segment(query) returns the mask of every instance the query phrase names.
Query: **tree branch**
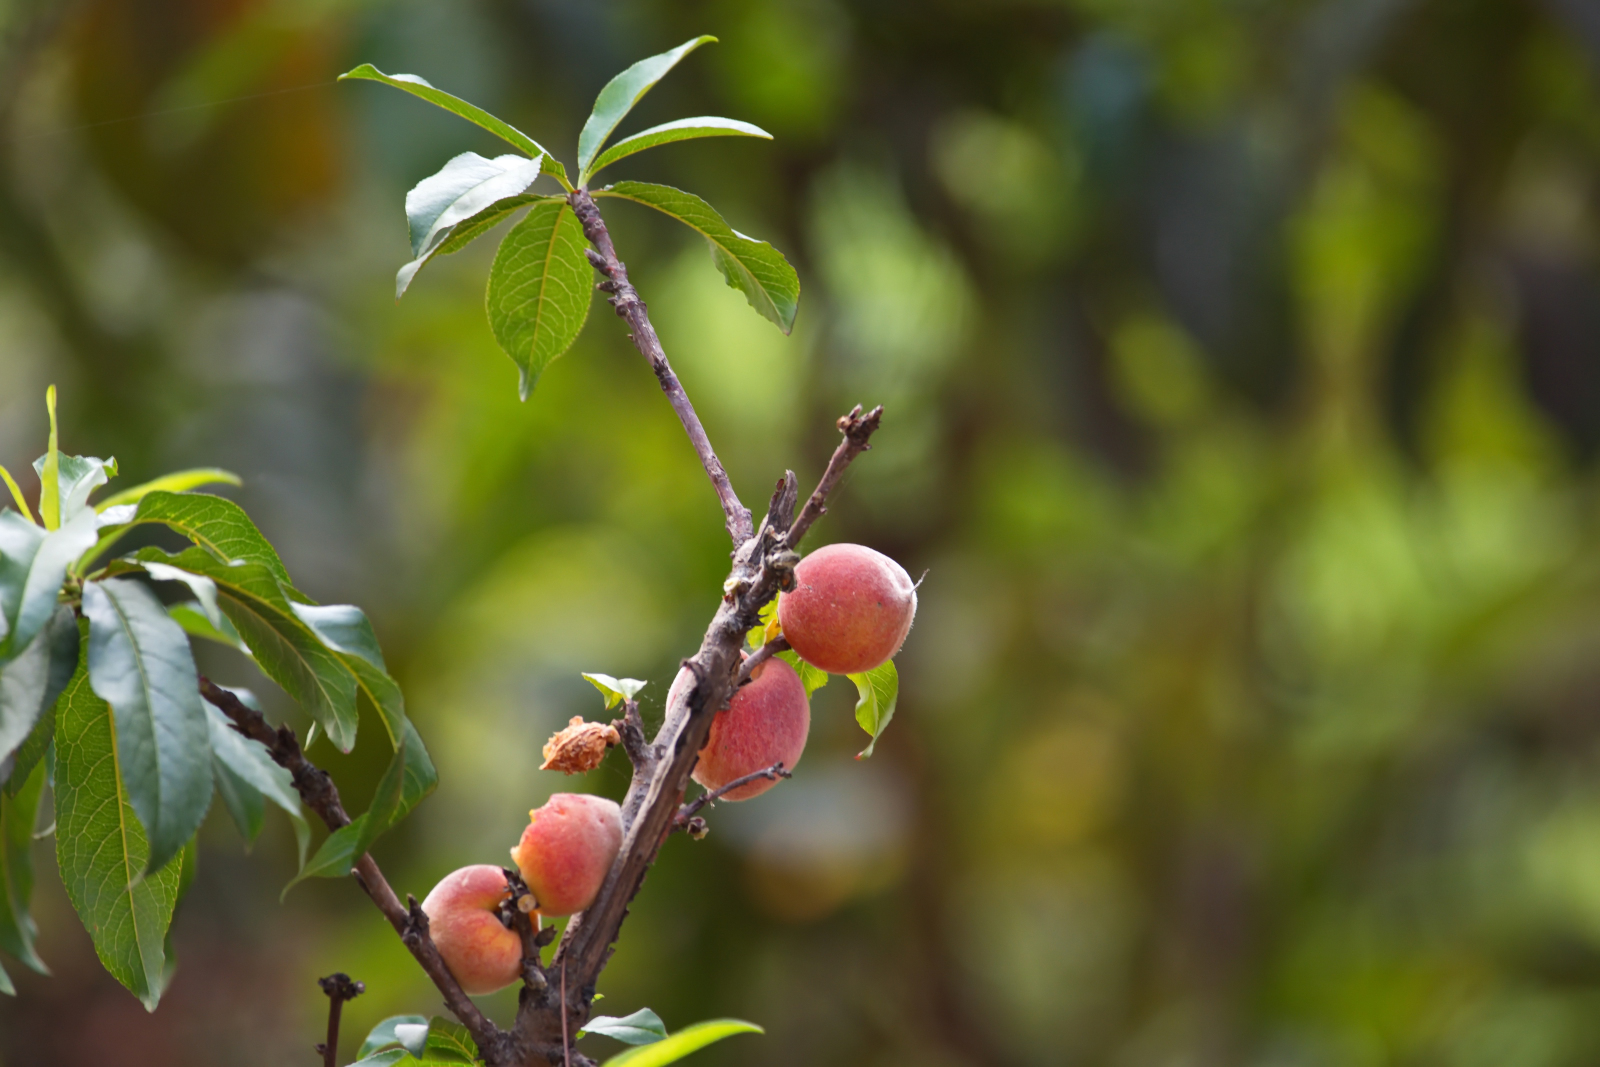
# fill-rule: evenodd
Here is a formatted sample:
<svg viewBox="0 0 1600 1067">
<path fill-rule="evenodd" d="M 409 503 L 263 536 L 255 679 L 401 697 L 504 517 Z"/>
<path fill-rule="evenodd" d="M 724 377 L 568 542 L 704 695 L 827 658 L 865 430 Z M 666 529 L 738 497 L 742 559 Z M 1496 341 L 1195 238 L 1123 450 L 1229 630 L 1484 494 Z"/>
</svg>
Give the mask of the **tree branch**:
<svg viewBox="0 0 1600 1067">
<path fill-rule="evenodd" d="M 706 806 L 720 799 L 728 793 L 752 782 L 763 779 L 772 780 L 792 778 L 792 771 L 786 769 L 783 763 L 779 761 L 771 766 L 745 775 L 728 782 L 714 790 L 708 791 L 681 806 L 674 820 L 673 830 L 687 829 L 696 813 Z"/>
<path fill-rule="evenodd" d="M 752 536 L 752 516 L 739 500 L 724 468 L 712 447 L 694 408 L 668 361 L 664 350 L 649 318 L 647 308 L 628 279 L 627 268 L 618 257 L 605 224 L 594 201 L 586 189 L 580 187 L 569 194 L 568 201 L 582 224 L 585 235 L 595 248 L 587 251 L 591 264 L 606 278 L 597 286 L 606 293 L 617 314 L 628 322 L 634 344 L 649 362 L 669 402 L 678 416 L 715 489 L 725 515 L 725 525 L 736 548 Z"/>
<path fill-rule="evenodd" d="M 319 985 L 330 1001 L 326 1041 L 316 1047 L 323 1056 L 324 1067 L 337 1067 L 337 1053 L 342 1003 L 354 999 L 365 991 L 364 983 L 353 980 L 342 971 L 317 980 Z"/>
<path fill-rule="evenodd" d="M 443 995 L 447 1007 L 468 1028 L 489 1064 L 511 1063 L 510 1036 L 481 1013 L 452 976 L 429 935 L 427 918 L 413 897 L 408 897 L 409 906 L 403 906 L 370 854 L 364 852 L 351 872 Z M 260 712 L 245 705 L 235 695 L 202 675 L 197 680 L 201 695 L 227 715 L 238 733 L 265 746 L 275 762 L 289 771 L 299 796 L 333 832 L 352 822 L 329 775 L 305 758 L 294 733 L 286 727 L 272 728 Z"/>
<path fill-rule="evenodd" d="M 743 662 L 736 680 L 736 687 L 741 687 L 749 682 L 756 668 L 777 653 L 788 650 L 792 647 L 780 633 L 779 635 L 766 642 Z"/>
<path fill-rule="evenodd" d="M 804 508 L 788 531 L 787 544 L 792 548 L 797 547 L 809 529 L 826 511 L 825 501 L 856 456 L 870 447 L 869 440 L 881 423 L 882 411 L 881 404 L 863 416 L 861 406 L 857 405 L 850 413 L 840 418 L 837 425 L 844 438 L 837 447 L 817 487 L 808 499 Z"/>
</svg>

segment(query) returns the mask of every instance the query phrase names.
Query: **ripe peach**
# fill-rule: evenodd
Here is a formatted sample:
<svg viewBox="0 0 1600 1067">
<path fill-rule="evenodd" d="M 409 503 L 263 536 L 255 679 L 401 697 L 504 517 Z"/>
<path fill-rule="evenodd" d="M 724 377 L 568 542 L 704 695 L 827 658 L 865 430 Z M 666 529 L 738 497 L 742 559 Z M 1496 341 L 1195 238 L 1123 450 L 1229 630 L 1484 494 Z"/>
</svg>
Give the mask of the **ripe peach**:
<svg viewBox="0 0 1600 1067">
<path fill-rule="evenodd" d="M 423 902 L 422 909 L 428 917 L 431 936 L 449 970 L 468 994 L 477 995 L 492 993 L 516 981 L 520 976 L 522 952 L 519 934 L 503 925 L 497 908 L 509 898 L 506 876 L 500 868 L 488 865 L 473 865 L 456 870 L 438 883 Z"/>
<path fill-rule="evenodd" d="M 710 790 L 781 761 L 786 769 L 793 769 L 804 751 L 811 718 L 806 690 L 796 671 L 784 660 L 773 658 L 755 667 L 749 683 L 737 690 L 726 709 L 717 713 L 693 773 L 694 780 Z M 726 793 L 723 799 L 741 801 L 760 795 L 776 784 L 777 779 L 759 779 Z M 687 699 L 693 676 L 683 669 L 669 691 L 668 704 Z"/>
<path fill-rule="evenodd" d="M 551 916 L 567 916 L 582 910 L 592 902 L 619 851 L 622 840 L 621 812 L 616 802 L 593 795 L 560 793 L 552 795 L 545 805 L 530 812 L 530 822 L 511 854 L 543 914 Z"/>
<path fill-rule="evenodd" d="M 778 618 L 789 644 L 802 659 L 829 673 L 848 674 L 868 671 L 891 659 L 899 650 L 910 630 L 917 606 L 916 590 L 906 571 L 895 561 L 872 549 L 856 544 L 834 544 L 818 549 L 802 559 L 795 568 L 795 588 L 779 597 Z"/>
</svg>

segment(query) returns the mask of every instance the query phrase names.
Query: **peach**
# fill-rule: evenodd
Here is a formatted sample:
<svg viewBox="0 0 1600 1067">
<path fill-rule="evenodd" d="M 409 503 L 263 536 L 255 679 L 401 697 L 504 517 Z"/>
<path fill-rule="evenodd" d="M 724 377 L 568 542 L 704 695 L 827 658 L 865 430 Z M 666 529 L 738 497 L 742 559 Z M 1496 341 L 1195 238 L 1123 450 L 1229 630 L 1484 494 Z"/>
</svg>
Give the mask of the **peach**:
<svg viewBox="0 0 1600 1067">
<path fill-rule="evenodd" d="M 511 854 L 543 914 L 556 917 L 572 915 L 592 903 L 620 849 L 622 838 L 620 806 L 606 798 L 583 794 L 560 793 L 552 795 L 543 807 L 530 811 L 530 822 Z"/>
<path fill-rule="evenodd" d="M 431 936 L 443 960 L 464 991 L 472 995 L 490 994 L 516 981 L 521 975 L 522 950 L 519 935 L 502 923 L 498 907 L 509 898 L 506 875 L 501 868 L 488 865 L 473 865 L 457 870 L 436 884 L 421 907 L 428 917 Z"/>
<path fill-rule="evenodd" d="M 796 671 L 786 661 L 772 657 L 756 667 L 748 684 L 737 690 L 726 709 L 716 714 L 706 743 L 700 751 L 692 778 L 710 791 L 736 779 L 782 762 L 787 770 L 795 767 L 804 750 L 811 721 L 806 690 Z M 773 787 L 779 779 L 760 779 L 729 791 L 722 799 L 741 801 L 755 797 Z M 687 699 L 693 676 L 683 669 L 669 691 L 668 705 Z"/>
<path fill-rule="evenodd" d="M 891 659 L 899 650 L 911 627 L 917 604 L 915 586 L 901 565 L 875 550 L 856 544 L 834 544 L 818 549 L 802 559 L 795 568 L 795 589 L 780 595 L 777 614 L 786 640 L 802 659 L 831 674 L 850 674 L 868 671 Z"/>
</svg>

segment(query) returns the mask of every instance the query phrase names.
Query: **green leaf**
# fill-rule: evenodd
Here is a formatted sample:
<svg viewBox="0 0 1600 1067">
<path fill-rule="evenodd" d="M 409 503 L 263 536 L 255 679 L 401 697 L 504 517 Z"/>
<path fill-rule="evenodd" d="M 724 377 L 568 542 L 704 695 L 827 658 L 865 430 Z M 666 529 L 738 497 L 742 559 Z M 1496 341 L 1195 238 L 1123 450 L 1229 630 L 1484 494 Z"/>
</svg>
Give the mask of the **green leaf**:
<svg viewBox="0 0 1600 1067">
<path fill-rule="evenodd" d="M 10 473 L 4 466 L 0 464 L 0 481 L 3 481 L 19 511 L 30 523 L 34 522 L 33 514 L 26 501 L 20 488 Z"/>
<path fill-rule="evenodd" d="M 425 1020 L 420 1023 L 403 1023 L 395 1026 L 395 1038 L 410 1055 L 419 1059 L 425 1055 L 430 1029 L 429 1023 Z"/>
<path fill-rule="evenodd" d="M 226 621 L 218 606 L 215 582 L 209 578 L 151 560 L 140 564 L 153 580 L 178 582 L 187 586 L 196 599 L 208 622 L 215 628 L 220 629 Z"/>
<path fill-rule="evenodd" d="M 350 823 L 329 835 L 302 870 L 283 890 L 284 895 L 298 883 L 312 877 L 344 877 L 379 836 L 393 825 L 402 806 L 406 773 L 405 744 L 394 755 L 379 782 L 368 810 Z"/>
<path fill-rule="evenodd" d="M 888 725 L 895 712 L 898 694 L 898 675 L 892 659 L 868 672 L 848 675 L 858 690 L 859 697 L 855 712 L 857 721 L 871 737 L 869 744 L 856 758 L 869 758 L 873 753 L 876 741 Z"/>
<path fill-rule="evenodd" d="M 357 679 L 341 658 L 298 615 L 282 584 L 263 563 L 226 564 L 204 549 L 192 548 L 173 556 L 151 546 L 127 558 L 138 563 L 159 562 L 212 579 L 218 587 L 220 609 L 240 635 L 263 672 L 293 697 L 320 725 L 341 752 L 352 749 L 357 731 Z"/>
<path fill-rule="evenodd" d="M 399 1025 L 427 1027 L 428 1022 L 427 1017 L 419 1015 L 398 1015 L 387 1018 L 376 1025 L 369 1033 L 357 1052 L 358 1058 L 364 1058 L 382 1049 L 400 1043 L 395 1031 Z"/>
<path fill-rule="evenodd" d="M 186 636 L 147 586 L 134 580 L 112 578 L 84 586 L 83 611 L 89 622 L 88 667 L 91 687 L 115 712 L 119 777 L 148 835 L 150 871 L 158 870 L 178 853 L 197 829 L 209 806 L 213 789 L 209 735 L 204 708 L 196 684 L 197 673 Z"/>
<path fill-rule="evenodd" d="M 50 428 L 47 449 L 40 472 L 41 485 L 39 503 L 41 521 L 47 530 L 55 530 L 62 525 L 61 502 L 59 483 L 59 451 L 55 385 L 47 386 L 46 401 Z"/>
<path fill-rule="evenodd" d="M 369 621 L 360 609 L 350 605 L 320 606 L 293 604 L 293 610 L 341 660 L 354 675 L 360 689 L 378 711 L 396 751 L 405 746 L 405 779 L 400 806 L 394 816 L 396 823 L 437 786 L 437 775 L 421 739 L 406 716 L 402 692 L 387 670 L 378 642 Z"/>
<path fill-rule="evenodd" d="M 107 483 L 110 477 L 116 475 L 117 467 L 115 459 L 102 460 L 96 457 L 58 455 L 57 491 L 59 502 L 61 524 L 66 523 L 88 506 L 88 497 L 96 488 Z M 35 460 L 33 467 L 43 485 L 44 469 L 49 459 L 47 454 Z"/>
<path fill-rule="evenodd" d="M 618 679 L 606 674 L 596 673 L 582 673 L 582 677 L 587 680 L 599 690 L 605 701 L 605 707 L 608 711 L 624 700 L 632 700 L 648 682 L 632 678 Z"/>
<path fill-rule="evenodd" d="M 435 88 L 421 77 L 409 74 L 387 75 L 370 64 L 363 64 L 340 76 L 338 80 L 353 79 L 370 80 L 382 83 L 409 93 L 464 118 L 508 142 L 530 156 L 544 155 L 543 170 L 555 178 L 564 188 L 571 189 L 563 166 L 535 141 L 502 120 L 467 102 Z"/>
<path fill-rule="evenodd" d="M 702 234 L 708 241 L 714 262 L 730 286 L 744 293 L 751 306 L 787 334 L 792 331 L 800 293 L 799 277 L 783 255 L 768 243 L 750 238 L 732 229 L 715 209 L 699 197 L 668 186 L 628 181 L 605 187 L 594 194 L 632 200 L 667 214 Z"/>
<path fill-rule="evenodd" d="M 4 663 L 22 652 L 55 613 L 59 595 L 69 564 L 96 542 L 97 516 L 91 511 L 83 511 L 33 544 L 31 554 L 26 543 L 38 529 L 11 512 L 0 513 L 0 597 L 4 598 L 8 626 L 5 639 L 0 642 L 0 663 Z M 17 580 L 20 571 L 23 575 L 19 587 Z"/>
<path fill-rule="evenodd" d="M 191 636 L 210 640 L 231 647 L 247 656 L 252 654 L 226 615 L 220 615 L 220 625 L 214 626 L 202 605 L 194 601 L 168 605 L 168 614 Z"/>
<path fill-rule="evenodd" d="M 171 473 L 121 491 L 98 502 L 94 507 L 101 513 L 112 507 L 138 503 L 150 493 L 160 491 L 179 493 L 210 484 L 228 484 L 237 486 L 243 483 L 237 474 L 218 468 L 197 468 Z"/>
<path fill-rule="evenodd" d="M 269 799 L 286 813 L 293 826 L 298 847 L 299 867 L 304 866 L 311 836 L 291 774 L 273 760 L 264 746 L 243 736 L 231 726 L 231 720 L 221 710 L 206 702 L 209 739 L 219 786 L 230 812 L 245 838 L 252 842 L 260 828 L 264 800 Z M 228 790 L 233 790 L 245 807 L 235 813 L 234 802 L 229 800 Z M 235 691 L 243 699 L 247 694 Z"/>
<path fill-rule="evenodd" d="M 162 993 L 165 964 L 164 942 L 182 876 L 181 864 L 169 864 L 154 874 L 144 875 L 149 853 L 144 831 L 119 778 L 116 733 L 112 708 L 94 694 L 81 659 L 79 669 L 57 706 L 55 801 L 57 855 L 64 885 L 107 970 L 153 1011 Z M 82 657 L 87 658 L 89 642 L 82 642 Z"/>
<path fill-rule="evenodd" d="M 815 691 L 827 685 L 831 677 L 828 673 L 803 660 L 792 650 L 786 650 L 776 655 L 795 668 L 805 687 L 808 700 Z"/>
<path fill-rule="evenodd" d="M 588 173 L 590 178 L 611 163 L 646 149 L 683 140 L 724 136 L 745 136 L 771 140 L 773 135 L 752 124 L 722 117 L 704 116 L 677 120 L 659 125 L 623 139 L 604 151 L 594 162 Z"/>
<path fill-rule="evenodd" d="M 593 272 L 584 252 L 586 245 L 578 218 L 561 199 L 538 201 L 501 243 L 490 272 L 486 298 L 487 315 L 496 339 L 521 370 L 519 394 L 525 401 L 545 368 L 568 349 L 582 328 L 589 310 Z"/>
<path fill-rule="evenodd" d="M 447 1063 L 476 1064 L 480 1059 L 480 1053 L 467 1028 L 459 1023 L 440 1017 L 435 1017 L 429 1022 L 425 1050 L 420 1058 L 423 1063 Z"/>
<path fill-rule="evenodd" d="M 665 1039 L 668 1035 L 663 1022 L 655 1012 L 648 1008 L 642 1008 L 626 1017 L 596 1016 L 588 1021 L 578 1035 L 593 1034 L 606 1036 L 630 1045 L 646 1045 Z"/>
<path fill-rule="evenodd" d="M 195 493 L 178 493 L 156 490 L 143 497 L 127 526 L 154 523 L 166 525 L 186 537 L 224 563 L 239 561 L 260 564 L 292 591 L 289 575 L 276 551 L 237 504 L 217 496 Z"/>
<path fill-rule="evenodd" d="M 402 266 L 396 274 L 396 300 L 400 299 L 420 269 L 437 256 L 455 253 L 496 226 L 518 210 L 536 201 L 561 200 L 563 197 L 523 194 L 502 199 L 453 227 L 427 254 Z"/>
<path fill-rule="evenodd" d="M 414 259 L 403 266 L 397 276 L 396 299 L 400 298 L 416 273 L 450 235 L 454 227 L 471 219 L 504 199 L 518 197 L 531 185 L 540 172 L 539 160 L 511 154 L 488 159 L 472 152 L 465 152 L 454 157 L 438 172 L 419 183 L 408 192 L 405 203 Z"/>
<path fill-rule="evenodd" d="M 394 1067 L 409 1056 L 404 1047 L 376 1053 L 362 1058 L 348 1067 Z"/>
<path fill-rule="evenodd" d="M 36 725 L 52 707 L 69 682 L 78 662 L 79 627 L 70 606 L 60 604 L 39 639 L 32 642 L 19 657 L 0 667 L 0 764 L 18 751 L 30 737 Z M 26 768 L 13 764 L 11 775 L 25 777 L 32 766 L 31 761 Z"/>
<path fill-rule="evenodd" d="M 718 1019 L 694 1024 L 663 1040 L 626 1051 L 605 1061 L 602 1067 L 658 1067 L 675 1062 L 702 1048 L 730 1036 L 741 1033 L 765 1033 L 762 1028 L 751 1023 L 732 1019 Z"/>
<path fill-rule="evenodd" d="M 45 766 L 39 765 L 34 768 L 14 796 L 0 799 L 0 947 L 38 973 L 48 974 L 49 970 L 34 951 L 36 929 L 29 910 L 33 883 L 32 853 L 33 834 L 46 777 Z"/>
<path fill-rule="evenodd" d="M 579 185 L 585 185 L 594 160 L 613 130 L 647 92 L 689 53 L 706 43 L 716 42 L 717 38 L 705 35 L 693 39 L 671 50 L 637 62 L 611 79 L 598 95 L 591 114 L 580 133 L 578 149 Z"/>
</svg>

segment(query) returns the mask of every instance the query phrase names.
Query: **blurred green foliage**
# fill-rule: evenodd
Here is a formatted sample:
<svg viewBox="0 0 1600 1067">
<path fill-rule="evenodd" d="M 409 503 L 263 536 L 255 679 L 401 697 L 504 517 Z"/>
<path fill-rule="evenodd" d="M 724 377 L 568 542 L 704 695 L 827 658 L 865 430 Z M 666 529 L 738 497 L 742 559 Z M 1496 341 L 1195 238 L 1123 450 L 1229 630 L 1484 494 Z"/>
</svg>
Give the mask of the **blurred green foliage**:
<svg viewBox="0 0 1600 1067">
<path fill-rule="evenodd" d="M 407 257 L 402 194 L 456 152 L 498 150 L 480 130 L 377 87 L 331 82 L 358 61 L 421 74 L 554 145 L 572 145 L 594 94 L 616 69 L 700 32 L 720 36 L 647 97 L 623 133 L 683 114 L 728 114 L 776 134 L 663 148 L 607 172 L 688 188 L 791 257 L 806 288 L 792 338 L 759 320 L 670 222 L 610 209 L 612 228 L 677 368 L 745 499 L 758 501 L 786 465 L 814 479 L 849 404 L 884 402 L 889 417 L 815 536 L 868 542 L 926 576 L 894 725 L 863 763 L 849 685 L 817 692 L 811 745 L 794 779 L 754 802 L 711 810 L 706 842 L 671 841 L 635 907 L 601 990 L 617 1016 L 648 1004 L 673 1028 L 717 1014 L 753 1019 L 768 1032 L 699 1054 L 721 1064 L 1577 1067 L 1600 1059 L 1600 527 L 1593 456 L 1600 441 L 1599 22 L 1585 0 L 1017 0 L 991 4 L 873 0 L 226 0 L 12 0 L 0 8 L 0 463 L 29 470 L 47 382 L 60 384 L 67 450 L 119 457 L 126 485 L 181 465 L 223 465 L 309 594 L 367 606 L 441 773 L 439 792 L 376 850 L 398 888 L 419 895 L 457 865 L 501 861 L 529 809 L 560 789 L 623 790 L 620 753 L 581 783 L 536 772 L 542 740 L 571 715 L 602 713 L 581 670 L 645 678 L 648 715 L 714 607 L 728 551 L 715 501 L 653 379 L 609 315 L 597 319 L 525 404 L 484 320 L 481 292 L 492 243 L 440 260 L 394 305 L 392 273 Z M 248 856 L 215 811 L 198 879 L 177 920 L 178 977 L 154 1017 L 101 973 L 52 873 L 40 875 L 40 950 L 56 977 L 24 975 L 0 1011 L 4 1063 L 308 1063 L 324 1010 L 313 977 L 344 969 L 370 989 L 347 1010 L 345 1058 L 381 1017 L 436 1010 L 436 996 L 352 884 L 311 884 L 278 903 L 295 844 L 277 821 Z M 387 757 L 375 732 L 349 757 L 312 749 L 358 799 L 370 795 Z M 266 688 L 222 650 L 201 667 L 220 680 Z"/>
</svg>

